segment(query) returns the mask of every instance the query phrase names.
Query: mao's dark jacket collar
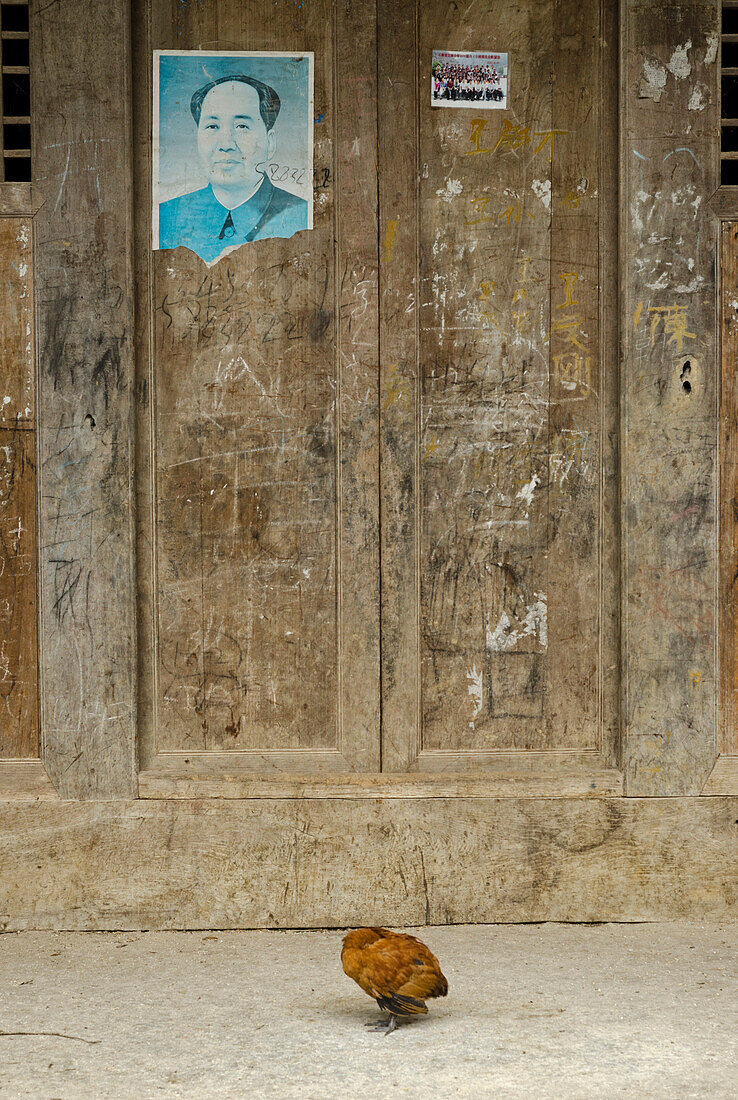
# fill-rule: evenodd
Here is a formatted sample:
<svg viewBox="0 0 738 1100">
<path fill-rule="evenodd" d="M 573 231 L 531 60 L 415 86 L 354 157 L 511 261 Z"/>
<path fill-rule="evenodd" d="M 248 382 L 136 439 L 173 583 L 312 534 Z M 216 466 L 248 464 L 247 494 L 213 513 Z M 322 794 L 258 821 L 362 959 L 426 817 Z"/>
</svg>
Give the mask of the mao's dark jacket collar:
<svg viewBox="0 0 738 1100">
<path fill-rule="evenodd" d="M 208 263 L 213 262 L 227 249 L 252 241 L 273 237 L 287 237 L 308 227 L 308 207 L 305 200 L 274 186 L 265 176 L 256 193 L 244 203 L 230 211 L 217 200 L 210 185 L 160 204 L 159 209 L 159 248 L 172 248 L 183 245 L 195 252 Z"/>
</svg>

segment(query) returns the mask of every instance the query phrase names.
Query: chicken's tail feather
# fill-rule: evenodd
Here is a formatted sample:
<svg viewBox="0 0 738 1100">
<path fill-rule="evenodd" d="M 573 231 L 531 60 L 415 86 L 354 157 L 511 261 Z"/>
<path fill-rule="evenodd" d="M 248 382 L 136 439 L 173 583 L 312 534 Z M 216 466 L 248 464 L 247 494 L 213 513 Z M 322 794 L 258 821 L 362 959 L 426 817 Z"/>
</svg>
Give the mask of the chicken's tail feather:
<svg viewBox="0 0 738 1100">
<path fill-rule="evenodd" d="M 381 1009 L 394 1015 L 403 1016 L 421 1014 L 427 1014 L 428 1010 L 424 1001 L 413 997 L 395 993 L 387 997 L 377 997 L 377 1003 Z"/>
</svg>

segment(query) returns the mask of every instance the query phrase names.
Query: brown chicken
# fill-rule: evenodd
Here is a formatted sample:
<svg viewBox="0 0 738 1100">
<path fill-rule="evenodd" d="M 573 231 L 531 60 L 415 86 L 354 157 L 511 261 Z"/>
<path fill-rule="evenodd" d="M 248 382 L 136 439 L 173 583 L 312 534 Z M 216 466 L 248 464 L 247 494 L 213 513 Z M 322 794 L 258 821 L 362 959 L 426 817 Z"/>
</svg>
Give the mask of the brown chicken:
<svg viewBox="0 0 738 1100">
<path fill-rule="evenodd" d="M 448 984 L 436 958 L 424 943 L 411 935 L 392 932 L 383 928 L 371 927 L 353 931 L 344 936 L 341 957 L 343 969 L 368 995 L 376 1000 L 381 1010 L 389 1014 L 389 1023 L 382 1021 L 366 1024 L 376 1031 L 386 1027 L 383 1034 L 388 1035 L 397 1027 L 398 1019 L 427 1014 L 426 999 L 447 995 Z"/>
</svg>

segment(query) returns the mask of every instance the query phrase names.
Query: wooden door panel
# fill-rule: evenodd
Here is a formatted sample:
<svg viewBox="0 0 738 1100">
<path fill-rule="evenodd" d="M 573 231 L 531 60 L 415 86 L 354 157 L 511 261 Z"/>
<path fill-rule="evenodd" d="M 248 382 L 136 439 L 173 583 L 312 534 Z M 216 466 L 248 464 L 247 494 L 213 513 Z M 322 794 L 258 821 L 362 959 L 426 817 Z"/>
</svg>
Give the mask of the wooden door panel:
<svg viewBox="0 0 738 1100">
<path fill-rule="evenodd" d="M 0 217 L 0 255 L 5 276 L 0 287 L 0 376 L 2 404 L 0 411 L 0 760 L 23 760 L 39 758 L 36 488 L 35 375 L 33 335 L 33 266 L 32 219 L 28 217 Z"/>
<path fill-rule="evenodd" d="M 605 674 L 617 646 L 614 578 L 605 575 L 615 528 L 614 510 L 606 517 L 605 496 L 613 504 L 614 452 L 604 433 L 613 417 L 617 358 L 613 320 L 614 222 L 614 133 L 607 137 L 616 71 L 601 58 L 603 18 L 610 34 L 612 14 L 564 0 L 549 0 L 527 10 L 514 3 L 476 6 L 468 19 L 441 1 L 407 6 L 401 19 L 393 19 L 393 5 L 380 6 L 380 113 L 381 345 L 384 765 L 389 770 L 465 771 L 498 767 L 527 770 L 581 766 L 592 771 L 613 762 L 617 713 Z M 433 108 L 428 104 L 432 49 L 507 51 L 510 59 L 509 108 L 505 111 Z"/>
<path fill-rule="evenodd" d="M 138 333 L 153 398 L 147 448 L 149 498 L 144 500 L 152 546 L 141 586 L 150 610 L 143 643 L 152 667 L 144 669 L 144 768 L 179 773 L 195 769 L 305 774 L 379 769 L 379 681 L 376 174 L 376 108 L 373 90 L 359 58 L 374 54 L 375 18 L 371 7 L 321 5 L 280 11 L 265 1 L 248 6 L 229 0 L 205 7 L 153 1 L 150 7 L 150 40 L 139 52 L 138 65 L 146 71 L 152 49 L 187 49 L 313 51 L 315 56 L 315 228 L 292 237 L 248 243 L 209 268 L 187 249 L 148 251 L 149 167 L 146 141 L 138 140 L 138 263 L 149 284 L 141 308 L 150 321 Z M 143 97 L 138 106 L 139 135 L 148 133 L 150 109 Z"/>
</svg>

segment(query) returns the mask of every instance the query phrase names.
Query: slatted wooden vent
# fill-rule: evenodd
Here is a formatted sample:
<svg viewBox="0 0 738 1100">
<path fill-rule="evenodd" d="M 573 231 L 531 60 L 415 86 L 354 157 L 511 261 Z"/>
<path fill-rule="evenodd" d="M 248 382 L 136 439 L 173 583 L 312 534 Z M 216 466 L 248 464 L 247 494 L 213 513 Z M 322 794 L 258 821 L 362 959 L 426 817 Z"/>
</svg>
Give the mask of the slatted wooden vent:
<svg viewBox="0 0 738 1100">
<path fill-rule="evenodd" d="M 738 0 L 729 0 L 722 4 L 721 73 L 721 185 L 738 185 Z"/>
<path fill-rule="evenodd" d="M 0 56 L 2 64 L 2 179 L 6 182 L 31 181 L 30 94 L 29 31 L 29 0 L 1 0 L 0 5 Z"/>
</svg>

